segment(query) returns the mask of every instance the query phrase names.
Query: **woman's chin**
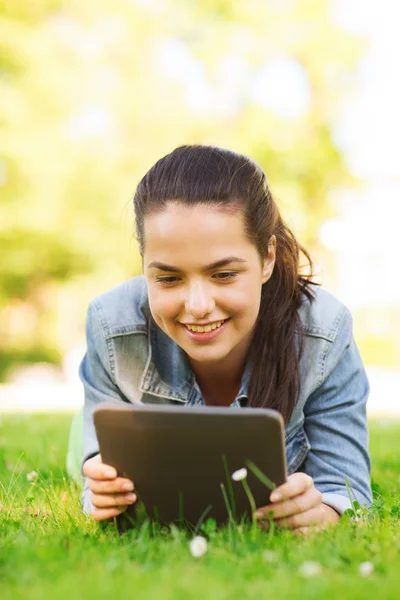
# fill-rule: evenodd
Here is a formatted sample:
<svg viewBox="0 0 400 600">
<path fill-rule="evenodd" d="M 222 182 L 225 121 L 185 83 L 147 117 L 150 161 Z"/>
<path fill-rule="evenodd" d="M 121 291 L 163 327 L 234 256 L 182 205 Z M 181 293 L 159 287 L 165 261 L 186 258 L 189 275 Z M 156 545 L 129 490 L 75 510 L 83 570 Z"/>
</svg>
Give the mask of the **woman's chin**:
<svg viewBox="0 0 400 600">
<path fill-rule="evenodd" d="M 224 359 L 230 352 L 225 350 L 219 349 L 213 349 L 209 348 L 205 349 L 195 349 L 191 347 L 182 346 L 187 355 L 193 360 L 197 362 L 208 363 L 213 364 L 218 362 Z"/>
</svg>

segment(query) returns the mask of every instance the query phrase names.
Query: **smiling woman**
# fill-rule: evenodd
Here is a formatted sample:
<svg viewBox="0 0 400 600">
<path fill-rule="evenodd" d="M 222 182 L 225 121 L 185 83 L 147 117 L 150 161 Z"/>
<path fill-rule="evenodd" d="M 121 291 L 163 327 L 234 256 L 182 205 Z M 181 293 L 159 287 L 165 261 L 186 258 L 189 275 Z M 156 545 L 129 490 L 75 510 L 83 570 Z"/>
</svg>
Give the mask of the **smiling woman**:
<svg viewBox="0 0 400 600">
<path fill-rule="evenodd" d="M 271 495 L 271 504 L 256 511 L 261 525 L 271 511 L 277 525 L 302 532 L 336 522 L 349 505 L 345 478 L 349 480 L 359 504 L 369 504 L 371 499 L 365 406 L 369 387 L 353 336 L 351 317 L 344 305 L 312 282 L 312 261 L 282 220 L 262 170 L 248 157 L 223 149 L 205 146 L 182 146 L 157 162 L 138 184 L 134 199 L 137 238 L 145 275 L 128 280 L 94 300 L 89 307 L 87 325 L 88 349 L 79 371 L 85 390 L 83 471 L 86 477 L 83 499 L 83 508 L 99 521 L 118 515 L 136 500 L 133 481 L 118 477 L 114 469 L 102 463 L 93 423 L 93 409 L 102 402 L 173 403 L 234 407 L 265 407 L 277 409 L 285 420 L 289 480 Z M 299 271 L 299 254 L 303 253 L 310 267 L 308 276 Z"/>
</svg>

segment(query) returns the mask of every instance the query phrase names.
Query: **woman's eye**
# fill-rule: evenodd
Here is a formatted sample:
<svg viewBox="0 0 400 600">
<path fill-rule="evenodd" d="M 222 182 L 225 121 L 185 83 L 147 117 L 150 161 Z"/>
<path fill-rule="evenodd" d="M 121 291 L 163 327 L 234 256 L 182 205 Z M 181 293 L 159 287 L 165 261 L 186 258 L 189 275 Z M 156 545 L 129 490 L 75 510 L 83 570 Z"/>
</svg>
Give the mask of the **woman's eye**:
<svg viewBox="0 0 400 600">
<path fill-rule="evenodd" d="M 156 280 L 156 282 L 164 284 L 170 284 L 175 282 L 178 278 L 176 277 L 157 277 Z"/>
<path fill-rule="evenodd" d="M 222 272 L 216 274 L 216 278 L 222 280 L 228 280 L 236 277 L 238 273 L 234 272 Z"/>
</svg>

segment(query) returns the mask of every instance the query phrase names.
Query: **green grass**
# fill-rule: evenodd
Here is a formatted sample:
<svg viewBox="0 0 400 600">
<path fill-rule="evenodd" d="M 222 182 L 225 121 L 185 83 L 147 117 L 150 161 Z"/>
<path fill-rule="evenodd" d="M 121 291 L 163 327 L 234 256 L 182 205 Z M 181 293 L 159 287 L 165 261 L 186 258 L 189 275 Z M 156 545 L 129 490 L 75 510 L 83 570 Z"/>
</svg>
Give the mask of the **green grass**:
<svg viewBox="0 0 400 600">
<path fill-rule="evenodd" d="M 373 461 L 374 504 L 371 518 L 358 524 L 345 519 L 339 526 L 299 539 L 286 531 L 271 535 L 258 530 L 253 538 L 248 530 L 238 529 L 234 537 L 230 528 L 217 531 L 210 527 L 208 533 L 208 553 L 196 560 L 190 553 L 188 535 L 177 529 L 154 532 L 146 525 L 123 536 L 117 535 L 113 523 L 99 525 L 81 512 L 79 505 L 79 491 L 65 473 L 65 455 L 71 417 L 63 415 L 6 415 L 0 418 L 0 587 L 2 600 L 76 598 L 95 599 L 121 597 L 148 599 L 190 599 L 297 598 L 303 600 L 335 598 L 355 600 L 376 597 L 380 599 L 399 597 L 398 585 L 400 566 L 400 455 L 399 451 L 400 422 L 372 422 L 370 448 Z M 299 572 L 304 561 L 318 561 L 321 574 L 307 578 Z M 374 564 L 374 574 L 363 578 L 359 573 L 359 565 L 366 560 Z M 25 476 L 33 470 L 41 474 L 33 484 Z"/>
</svg>

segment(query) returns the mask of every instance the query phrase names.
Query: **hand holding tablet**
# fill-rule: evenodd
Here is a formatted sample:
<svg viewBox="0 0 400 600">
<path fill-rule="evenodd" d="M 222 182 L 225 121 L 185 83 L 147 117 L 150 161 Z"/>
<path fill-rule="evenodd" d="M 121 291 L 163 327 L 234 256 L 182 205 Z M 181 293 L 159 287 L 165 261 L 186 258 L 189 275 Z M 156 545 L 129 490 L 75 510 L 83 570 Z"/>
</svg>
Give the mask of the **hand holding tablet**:
<svg viewBox="0 0 400 600">
<path fill-rule="evenodd" d="M 109 465 L 102 463 L 101 455 L 98 454 L 84 462 L 83 471 L 89 479 L 89 487 L 92 493 L 91 499 L 94 509 L 91 514 L 95 520 L 102 521 L 118 516 L 138 499 L 134 491 L 134 485 L 132 481 L 126 478 L 118 477 L 115 468 Z"/>
<path fill-rule="evenodd" d="M 251 507 L 242 485 L 231 481 L 232 472 L 252 463 L 278 487 L 286 480 L 286 461 L 282 417 L 275 411 L 264 409 L 231 409 L 212 407 L 190 407 L 147 405 L 110 406 L 104 405 L 97 408 L 93 415 L 103 463 L 114 466 L 119 475 L 109 482 L 97 481 L 91 489 L 101 495 L 102 491 L 125 494 L 121 488 L 124 478 L 134 481 L 135 490 L 150 519 L 165 523 L 176 522 L 188 522 L 194 525 L 211 517 L 220 524 L 228 522 L 229 514 L 226 504 L 226 497 L 237 522 L 244 517 L 251 517 Z M 247 481 L 258 507 L 268 505 L 270 490 L 248 469 Z M 134 504 L 130 504 L 127 510 L 118 519 L 120 525 L 125 514 L 132 523 L 135 516 Z M 118 514 L 113 497 L 103 501 L 104 507 Z M 91 464 L 89 468 L 93 475 L 95 465 Z M 122 501 L 126 501 L 127 496 L 117 496 Z"/>
</svg>

